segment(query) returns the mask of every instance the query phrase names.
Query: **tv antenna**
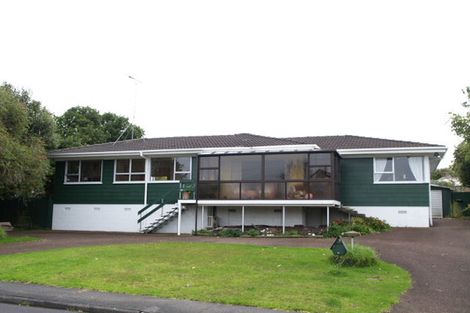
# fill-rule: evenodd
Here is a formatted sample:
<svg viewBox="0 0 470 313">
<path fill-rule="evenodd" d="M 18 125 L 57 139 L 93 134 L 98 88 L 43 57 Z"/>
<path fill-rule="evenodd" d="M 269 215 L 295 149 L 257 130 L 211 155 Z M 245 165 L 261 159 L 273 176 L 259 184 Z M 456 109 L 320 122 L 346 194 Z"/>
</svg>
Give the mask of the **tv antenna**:
<svg viewBox="0 0 470 313">
<path fill-rule="evenodd" d="M 134 81 L 134 100 L 132 116 L 131 123 L 122 131 L 120 135 L 113 144 L 113 145 L 117 143 L 130 127 L 131 129 L 131 139 L 134 139 L 134 126 L 136 110 L 137 100 L 137 96 L 138 84 L 142 84 L 142 81 L 141 81 L 130 75 L 128 75 L 128 78 Z"/>
</svg>

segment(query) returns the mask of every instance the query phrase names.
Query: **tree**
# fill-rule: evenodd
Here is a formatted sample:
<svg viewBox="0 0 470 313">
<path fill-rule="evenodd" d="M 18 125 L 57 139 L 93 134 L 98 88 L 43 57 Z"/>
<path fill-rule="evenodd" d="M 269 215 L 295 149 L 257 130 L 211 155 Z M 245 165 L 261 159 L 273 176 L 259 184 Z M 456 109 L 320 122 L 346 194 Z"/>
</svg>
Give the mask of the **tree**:
<svg viewBox="0 0 470 313">
<path fill-rule="evenodd" d="M 0 178 L 0 199 L 13 198 L 28 198 L 42 193 L 50 170 L 50 164 L 47 158 L 43 135 L 37 132 L 38 130 L 49 129 L 50 125 L 46 125 L 35 124 L 34 120 L 34 114 L 30 114 L 29 106 L 24 97 L 28 92 L 15 90 L 11 85 L 4 84 L 0 86 Z M 34 108 L 39 112 L 46 113 L 37 101 Z"/>
<path fill-rule="evenodd" d="M 451 126 L 453 131 L 459 136 L 463 138 L 463 142 L 459 144 L 457 148 L 454 153 L 454 162 L 452 167 L 455 172 L 464 186 L 470 186 L 470 110 L 464 115 L 462 115 L 451 113 Z M 467 87 L 463 92 L 466 96 L 466 101 L 462 103 L 462 106 L 467 109 L 470 109 L 470 91 L 470 87 Z"/>
<path fill-rule="evenodd" d="M 27 136 L 40 138 L 45 144 L 47 149 L 53 149 L 57 147 L 59 141 L 56 129 L 55 117 L 38 101 L 32 99 L 29 92 L 23 89 L 20 90 L 16 89 L 10 84 L 4 83 L 1 87 L 7 91 L 12 96 L 26 107 L 27 111 L 28 124 L 27 129 Z"/>
<path fill-rule="evenodd" d="M 62 148 L 71 147 L 75 147 L 83 145 L 103 143 L 116 141 L 117 139 L 122 140 L 141 138 L 144 134 L 143 129 L 130 123 L 128 118 L 117 115 L 113 113 L 105 113 L 102 115 L 96 110 L 90 107 L 75 106 L 69 109 L 61 116 L 57 117 L 58 131 L 62 139 L 60 145 Z"/>
</svg>

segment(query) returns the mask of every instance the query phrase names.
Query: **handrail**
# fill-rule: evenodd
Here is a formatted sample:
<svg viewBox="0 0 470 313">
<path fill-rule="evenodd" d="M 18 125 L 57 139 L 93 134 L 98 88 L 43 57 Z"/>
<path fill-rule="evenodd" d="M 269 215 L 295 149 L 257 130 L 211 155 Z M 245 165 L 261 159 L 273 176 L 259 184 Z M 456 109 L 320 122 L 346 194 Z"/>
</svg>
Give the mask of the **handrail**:
<svg viewBox="0 0 470 313">
<path fill-rule="evenodd" d="M 140 210 L 138 212 L 139 215 L 143 212 L 145 211 L 150 207 L 154 205 L 155 204 L 149 204 Z"/>
<path fill-rule="evenodd" d="M 160 208 L 165 204 L 167 204 L 165 200 L 165 197 L 169 195 L 171 192 L 175 192 L 175 190 L 174 189 L 170 189 L 161 196 L 160 200 L 161 200 L 160 204 L 142 217 L 139 218 L 137 222 L 138 223 L 145 219 L 156 211 Z M 157 203 L 149 203 L 151 204 L 147 204 L 145 207 L 138 211 L 138 215 L 142 214 L 144 212 Z M 179 191 L 180 190 L 176 191 L 177 199 L 179 196 Z"/>
<path fill-rule="evenodd" d="M 166 204 L 162 203 L 157 206 L 157 207 L 153 209 L 142 217 L 138 219 L 137 223 L 139 223 L 144 220 L 158 210 Z M 151 205 L 149 206 L 151 206 L 155 205 L 153 204 Z"/>
</svg>

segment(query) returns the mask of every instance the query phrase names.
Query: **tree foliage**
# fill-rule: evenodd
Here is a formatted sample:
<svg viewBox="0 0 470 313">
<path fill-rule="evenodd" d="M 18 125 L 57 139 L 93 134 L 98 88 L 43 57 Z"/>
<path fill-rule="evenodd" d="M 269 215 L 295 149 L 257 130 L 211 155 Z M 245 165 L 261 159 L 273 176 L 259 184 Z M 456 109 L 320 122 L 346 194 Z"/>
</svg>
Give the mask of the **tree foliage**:
<svg viewBox="0 0 470 313">
<path fill-rule="evenodd" d="M 462 106 L 468 110 L 464 115 L 460 115 L 455 113 L 451 113 L 451 126 L 453 131 L 459 136 L 463 138 L 463 142 L 459 144 L 457 148 L 454 153 L 454 162 L 452 167 L 455 172 L 464 186 L 470 186 L 470 87 L 468 87 L 463 91 L 466 96 L 466 101 L 462 103 Z"/>
<path fill-rule="evenodd" d="M 62 148 L 71 147 L 75 147 L 83 145 L 103 143 L 116 141 L 117 139 L 122 140 L 141 138 L 144 134 L 143 129 L 130 123 L 128 118 L 111 113 L 107 113 L 101 114 L 96 110 L 90 107 L 77 106 L 69 109 L 61 116 L 57 117 L 58 131 L 62 139 L 60 145 Z"/>
<path fill-rule="evenodd" d="M 30 111 L 29 102 L 25 101 L 27 92 L 23 91 L 19 91 L 6 84 L 0 85 L 0 178 L 0 199 L 19 197 L 26 198 L 39 194 L 43 192 L 47 176 L 50 170 L 50 164 L 48 160 L 42 131 L 45 129 L 54 131 L 54 120 L 49 116 L 48 118 L 51 124 L 35 124 L 32 119 L 34 115 Z M 40 103 L 35 102 L 34 108 L 37 112 L 48 113 L 41 107 Z"/>
</svg>

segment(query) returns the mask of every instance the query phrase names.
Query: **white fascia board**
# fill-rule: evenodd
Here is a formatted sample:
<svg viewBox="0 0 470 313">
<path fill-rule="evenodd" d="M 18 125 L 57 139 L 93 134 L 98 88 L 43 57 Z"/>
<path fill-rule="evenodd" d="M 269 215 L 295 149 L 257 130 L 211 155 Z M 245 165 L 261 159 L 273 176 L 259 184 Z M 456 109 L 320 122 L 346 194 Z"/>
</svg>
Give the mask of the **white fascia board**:
<svg viewBox="0 0 470 313">
<path fill-rule="evenodd" d="M 197 200 L 198 205 L 217 206 L 312 206 L 323 207 L 327 206 L 334 207 L 341 207 L 341 202 L 334 200 Z M 195 199 L 190 202 L 195 204 Z M 183 203 L 184 200 L 180 202 Z"/>
<path fill-rule="evenodd" d="M 132 157 L 160 156 L 175 155 L 196 155 L 200 153 L 200 149 L 173 149 L 169 150 L 149 150 L 127 151 L 116 151 L 94 152 L 63 152 L 49 153 L 48 156 L 53 159 L 59 160 L 92 158 L 109 159 Z"/>
<path fill-rule="evenodd" d="M 340 156 L 345 157 L 354 157 L 377 156 L 385 156 L 408 155 L 426 155 L 433 156 L 437 153 L 442 157 L 447 152 L 447 148 L 443 146 L 433 146 L 429 147 L 413 147 L 391 148 L 375 148 L 353 149 L 338 149 L 337 151 Z"/>
<path fill-rule="evenodd" d="M 316 145 L 287 145 L 283 146 L 270 146 L 248 147 L 226 147 L 220 148 L 176 149 L 154 150 L 115 151 L 91 152 L 53 152 L 48 154 L 49 157 L 53 159 L 60 160 L 93 158 L 108 159 L 145 156 L 152 157 L 152 156 L 185 155 L 199 155 L 222 154 L 247 153 L 274 152 L 279 152 L 312 151 L 321 149 Z"/>
</svg>

